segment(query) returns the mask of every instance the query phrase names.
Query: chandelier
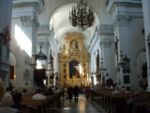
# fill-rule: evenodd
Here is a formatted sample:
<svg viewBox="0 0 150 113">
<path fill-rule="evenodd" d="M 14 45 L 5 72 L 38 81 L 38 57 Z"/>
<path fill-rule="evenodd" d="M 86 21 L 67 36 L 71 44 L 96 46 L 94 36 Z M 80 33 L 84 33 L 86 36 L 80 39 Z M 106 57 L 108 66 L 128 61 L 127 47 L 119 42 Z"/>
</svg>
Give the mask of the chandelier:
<svg viewBox="0 0 150 113">
<path fill-rule="evenodd" d="M 71 22 L 72 26 L 77 27 L 79 27 L 77 28 L 83 31 L 87 29 L 87 28 L 92 26 L 94 22 L 94 13 L 92 8 L 87 6 L 87 0 L 84 2 L 84 0 L 81 0 L 80 2 L 76 4 L 77 5 L 72 7 L 72 11 L 70 13 L 69 11 L 69 16 L 70 24 Z"/>
<path fill-rule="evenodd" d="M 42 44 L 40 44 L 40 50 L 37 54 L 33 54 L 31 58 L 30 64 L 28 65 L 30 65 L 34 68 L 37 68 L 38 63 L 40 62 L 40 64 L 44 64 L 47 59 L 47 57 L 42 51 Z"/>
<path fill-rule="evenodd" d="M 41 60 L 46 60 L 47 58 L 47 57 L 42 51 L 42 44 L 40 44 L 40 49 L 39 53 L 35 55 L 35 58 Z"/>
</svg>

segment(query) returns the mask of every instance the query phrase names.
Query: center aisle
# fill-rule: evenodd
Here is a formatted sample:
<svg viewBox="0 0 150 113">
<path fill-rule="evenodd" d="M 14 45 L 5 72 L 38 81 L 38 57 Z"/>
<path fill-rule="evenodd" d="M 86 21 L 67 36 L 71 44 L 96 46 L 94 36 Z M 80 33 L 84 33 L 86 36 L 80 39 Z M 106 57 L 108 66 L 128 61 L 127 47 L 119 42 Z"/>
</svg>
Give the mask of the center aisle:
<svg viewBox="0 0 150 113">
<path fill-rule="evenodd" d="M 94 106 L 93 105 L 91 101 L 87 101 L 85 97 L 82 95 L 80 95 L 79 97 L 78 104 L 77 102 L 76 104 L 74 100 L 72 100 L 71 104 L 68 99 L 62 100 L 62 104 L 61 102 L 62 105 L 62 108 L 60 108 L 59 113 L 103 113 L 101 112 Z"/>
</svg>

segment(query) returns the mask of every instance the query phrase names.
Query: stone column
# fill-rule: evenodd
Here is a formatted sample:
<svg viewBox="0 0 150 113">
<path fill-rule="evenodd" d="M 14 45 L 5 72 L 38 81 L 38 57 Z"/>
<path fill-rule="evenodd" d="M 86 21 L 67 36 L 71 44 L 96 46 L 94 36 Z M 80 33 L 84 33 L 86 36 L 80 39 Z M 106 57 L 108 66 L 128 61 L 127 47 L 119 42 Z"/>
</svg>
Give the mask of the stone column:
<svg viewBox="0 0 150 113">
<path fill-rule="evenodd" d="M 116 15 L 115 20 L 115 27 L 114 31 L 116 32 L 114 32 L 116 39 L 117 40 L 118 40 L 117 46 L 118 46 L 117 50 L 116 50 L 118 54 L 118 60 L 117 64 L 118 62 L 117 66 L 119 69 L 117 70 L 118 84 L 120 86 L 124 85 L 124 76 L 125 76 L 129 77 L 129 81 L 130 81 L 130 79 L 131 71 L 126 72 L 122 71 L 124 70 L 124 65 L 127 65 L 125 64 L 124 64 L 123 57 L 126 55 L 128 58 L 129 60 L 131 57 L 130 53 L 129 55 L 130 48 L 129 47 L 131 46 L 128 46 L 132 43 L 129 44 L 129 40 L 131 40 L 130 36 L 131 34 L 127 31 L 130 31 L 131 30 L 130 25 L 131 20 L 131 16 L 126 15 L 128 14 L 124 15 L 118 15 L 120 14 Z M 131 70 L 131 66 L 130 68 L 131 62 L 129 65 L 130 70 Z M 131 83 L 127 83 L 129 84 Z"/>
<path fill-rule="evenodd" d="M 130 85 L 135 88 L 136 88 L 138 83 L 137 79 L 136 68 L 138 68 L 134 65 L 136 61 L 135 62 L 136 56 L 141 49 L 144 48 L 144 40 L 141 39 L 142 35 L 142 33 L 137 31 L 141 31 L 142 27 L 142 19 L 139 18 L 141 17 L 133 17 L 127 14 L 117 14 L 114 19 L 115 19 L 115 27 L 114 32 L 116 39 L 117 37 L 118 43 L 118 51 L 117 49 L 118 55 L 118 64 L 122 71 L 118 73 L 122 73 L 124 74 L 119 75 L 119 74 L 117 75 L 122 77 L 119 78 L 123 78 L 121 80 L 122 85 Z M 138 26 L 140 27 L 136 29 L 135 26 L 134 25 Z M 139 43 L 135 44 L 133 44 L 137 41 Z M 133 29 L 135 29 L 137 30 L 133 31 Z M 126 58 L 126 62 L 125 60 Z M 120 75 L 124 75 L 122 76 Z"/>
<path fill-rule="evenodd" d="M 10 80 L 9 69 L 10 68 L 9 65 L 9 42 L 11 37 L 7 36 L 6 35 L 5 33 L 7 32 L 7 35 L 12 32 L 10 30 L 11 26 L 11 22 L 12 8 L 12 0 L 0 0 L 0 16 L 1 14 L 0 21 L 0 77 L 4 80 L 6 87 L 7 87 Z"/>
<path fill-rule="evenodd" d="M 138 81 L 137 78 L 137 66 L 135 66 L 136 58 L 137 54 L 145 47 L 144 37 L 142 32 L 143 26 L 142 7 L 141 0 L 137 1 L 133 1 L 122 2 L 127 0 L 111 0 L 109 3 L 108 1 L 107 10 L 113 16 L 114 30 L 114 36 L 118 41 L 118 47 L 117 51 L 118 55 L 118 62 L 116 62 L 116 71 L 119 76 L 120 70 L 122 70 L 123 72 L 123 79 L 122 83 L 123 83 L 126 85 L 131 85 L 132 88 L 137 88 Z M 119 69 L 121 68 L 119 67 L 123 68 L 128 65 L 128 63 L 123 64 L 120 59 L 121 59 L 120 54 L 122 54 L 123 52 L 123 57 L 127 56 L 128 60 L 129 60 L 129 67 L 130 71 L 125 71 L 125 69 Z M 124 83 L 127 82 L 129 83 Z M 141 63 L 142 65 L 142 62 Z M 126 80 L 128 81 L 125 81 Z"/>
<path fill-rule="evenodd" d="M 116 79 L 115 76 L 115 60 L 114 45 L 114 41 L 113 30 L 113 26 L 111 25 L 100 25 L 99 33 L 100 37 L 100 42 L 101 52 L 101 56 L 100 60 L 101 58 L 100 68 L 104 68 L 99 70 L 103 73 L 103 77 L 106 78 L 105 76 L 107 72 L 109 76 L 110 79 L 111 77 L 114 81 Z M 103 61 L 103 65 L 102 63 Z"/>
<path fill-rule="evenodd" d="M 28 36 L 28 40 L 32 41 L 31 42 L 31 48 L 28 48 L 28 52 L 29 58 L 28 56 L 29 63 L 33 55 L 37 54 L 36 51 L 36 47 L 37 31 L 37 18 L 34 14 L 30 16 L 28 15 L 20 16 L 20 21 L 21 19 L 22 26 L 20 26 L 22 29 L 25 35 L 26 34 Z M 33 86 L 34 84 L 34 79 L 33 81 L 34 77 L 34 73 L 33 72 L 36 67 L 35 66 L 33 67 L 29 67 L 29 65 L 24 64 L 25 68 L 30 68 L 32 73 L 30 76 L 31 76 L 29 81 L 28 82 L 28 86 Z M 25 56 L 27 56 L 26 54 Z"/>
<path fill-rule="evenodd" d="M 149 13 L 150 7 L 149 8 L 150 4 L 150 1 L 148 0 L 142 0 L 143 4 L 143 11 L 144 21 L 145 37 L 146 47 L 146 51 L 147 65 L 147 70 L 148 72 L 147 71 L 148 79 L 148 91 L 150 91 L 150 11 Z"/>
</svg>

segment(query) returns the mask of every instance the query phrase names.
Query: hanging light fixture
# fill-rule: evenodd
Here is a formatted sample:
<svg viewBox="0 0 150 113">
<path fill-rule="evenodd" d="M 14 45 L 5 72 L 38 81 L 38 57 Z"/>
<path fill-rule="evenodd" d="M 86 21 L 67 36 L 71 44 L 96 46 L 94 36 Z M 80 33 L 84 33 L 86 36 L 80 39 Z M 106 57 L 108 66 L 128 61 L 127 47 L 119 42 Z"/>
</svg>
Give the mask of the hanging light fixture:
<svg viewBox="0 0 150 113">
<path fill-rule="evenodd" d="M 77 27 L 81 30 L 83 31 L 87 29 L 87 28 L 92 26 L 94 22 L 94 13 L 92 8 L 87 6 L 87 0 L 84 2 L 84 0 L 81 0 L 80 2 L 76 4 L 77 5 L 72 7 L 72 11 L 70 13 L 69 11 L 69 16 L 70 24 L 71 22 L 72 26 Z"/>
<path fill-rule="evenodd" d="M 44 61 L 45 62 L 47 60 L 47 56 L 42 52 L 42 44 L 40 44 L 40 52 L 39 50 L 38 54 L 33 54 L 32 56 L 30 65 L 34 68 L 37 67 L 37 61 L 41 63 L 42 65 Z"/>
<path fill-rule="evenodd" d="M 40 52 L 39 50 L 38 54 L 35 55 L 36 63 L 36 68 L 39 69 L 45 69 L 46 67 L 46 63 L 47 57 L 42 51 L 42 42 L 40 45 Z"/>
<path fill-rule="evenodd" d="M 47 57 L 42 51 L 42 44 L 40 44 L 40 49 L 39 53 L 35 55 L 35 58 L 41 60 L 46 60 L 47 58 Z"/>
</svg>

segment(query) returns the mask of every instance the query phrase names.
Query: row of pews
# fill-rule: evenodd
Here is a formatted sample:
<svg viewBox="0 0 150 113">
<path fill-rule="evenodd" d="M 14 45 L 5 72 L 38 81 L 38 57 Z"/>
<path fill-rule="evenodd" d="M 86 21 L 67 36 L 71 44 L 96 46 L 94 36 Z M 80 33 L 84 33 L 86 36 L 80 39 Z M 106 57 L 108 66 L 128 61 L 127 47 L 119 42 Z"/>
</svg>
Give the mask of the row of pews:
<svg viewBox="0 0 150 113">
<path fill-rule="evenodd" d="M 32 95 L 28 96 L 24 96 L 22 102 L 22 104 L 28 106 L 26 107 L 25 108 L 20 110 L 19 113 L 54 113 L 56 112 L 59 107 L 60 109 L 60 98 L 61 94 L 59 93 L 54 94 L 56 95 L 51 96 L 47 96 L 46 100 L 32 100 Z"/>
<path fill-rule="evenodd" d="M 133 92 L 126 94 L 123 93 L 112 95 L 113 90 L 107 89 L 102 89 L 98 91 L 93 91 L 92 94 L 92 100 L 95 102 L 100 106 L 108 113 L 129 113 L 128 108 L 128 100 L 134 96 L 136 94 Z M 148 92 L 142 92 L 142 94 L 141 94 L 144 98 L 140 101 L 139 101 L 134 104 L 132 113 L 150 113 L 150 93 Z"/>
</svg>

